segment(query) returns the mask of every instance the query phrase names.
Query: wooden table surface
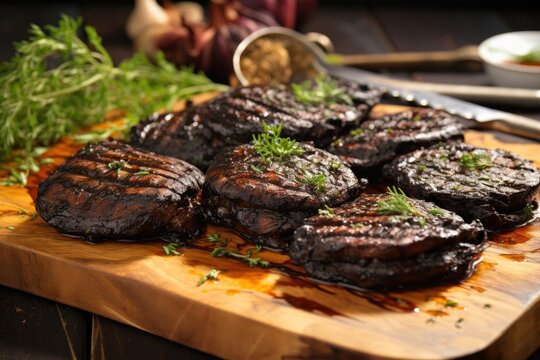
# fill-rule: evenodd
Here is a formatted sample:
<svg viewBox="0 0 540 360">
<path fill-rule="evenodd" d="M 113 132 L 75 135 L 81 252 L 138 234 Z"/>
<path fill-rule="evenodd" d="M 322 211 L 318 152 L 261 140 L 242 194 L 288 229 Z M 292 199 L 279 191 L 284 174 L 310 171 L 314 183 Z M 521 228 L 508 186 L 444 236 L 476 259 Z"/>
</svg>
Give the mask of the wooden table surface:
<svg viewBox="0 0 540 360">
<path fill-rule="evenodd" d="M 506 4 L 504 8 L 495 8 L 491 3 L 483 2 L 474 6 L 461 5 L 442 8 L 412 3 L 401 5 L 391 2 L 369 2 L 354 6 L 344 4 L 331 6 L 323 2 L 318 10 L 302 28 L 304 32 L 315 31 L 327 34 L 333 40 L 337 53 L 382 53 L 396 51 L 450 50 L 465 45 L 478 43 L 488 37 L 502 32 L 524 30 L 540 30 L 540 11 L 524 7 L 520 3 Z M 43 24 L 56 23 L 60 13 L 83 17 L 86 23 L 95 26 L 104 39 L 104 44 L 118 62 L 132 53 L 131 44 L 124 32 L 124 25 L 131 8 L 131 3 L 102 4 L 98 3 L 56 2 L 48 5 L 34 4 L 24 9 L 16 3 L 0 5 L 0 61 L 12 55 L 11 42 L 25 38 L 29 23 Z M 489 81 L 484 73 L 464 73 L 449 71 L 445 72 L 432 72 L 394 73 L 390 76 L 423 81 L 481 85 L 488 85 Z M 94 346 L 106 344 L 102 336 L 96 336 L 91 345 L 75 347 L 70 345 L 64 349 L 67 356 L 100 358 Z M 115 327 L 98 316 L 89 318 L 85 315 L 83 319 L 94 332 L 99 328 L 102 333 Z M 62 326 L 59 338 L 70 333 L 65 320 L 66 310 L 55 305 L 59 312 L 50 316 L 61 318 L 57 326 Z M 540 119 L 540 108 L 532 109 L 507 108 L 501 104 L 500 108 Z M 24 294 L 14 293 L 2 288 L 3 299 L 22 299 Z M 26 339 L 18 339 L 21 348 L 37 342 Z M 0 327 L 0 339 L 7 339 L 7 329 Z M 8 344 L 0 340 L 0 358 L 6 357 L 2 346 Z M 0 315 L 0 323 L 7 323 L 8 316 Z M 19 354 L 34 354 L 31 347 Z M 111 345 L 109 340 L 110 349 L 123 347 Z M 189 356 L 204 356 L 192 352 Z M 154 355 L 160 354 L 160 350 L 155 350 Z M 75 314 L 71 319 L 81 317 Z M 533 357 L 540 358 L 537 352 Z M 73 341 L 73 334 L 69 342 Z"/>
</svg>

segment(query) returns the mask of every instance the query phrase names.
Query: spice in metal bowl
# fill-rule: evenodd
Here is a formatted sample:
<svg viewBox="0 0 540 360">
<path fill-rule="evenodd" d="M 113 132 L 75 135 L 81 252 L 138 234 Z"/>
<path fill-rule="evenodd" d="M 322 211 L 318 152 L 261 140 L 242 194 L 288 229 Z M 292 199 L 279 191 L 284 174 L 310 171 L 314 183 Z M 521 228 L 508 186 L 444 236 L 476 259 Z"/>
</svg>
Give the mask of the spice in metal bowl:
<svg viewBox="0 0 540 360">
<path fill-rule="evenodd" d="M 253 41 L 245 50 L 240 61 L 240 66 L 243 74 L 250 84 L 255 85 L 270 85 L 287 84 L 308 78 L 317 76 L 319 73 L 313 66 L 314 60 L 311 54 L 306 56 L 306 52 L 295 44 L 283 39 L 274 38 L 271 36 L 266 36 Z"/>
</svg>

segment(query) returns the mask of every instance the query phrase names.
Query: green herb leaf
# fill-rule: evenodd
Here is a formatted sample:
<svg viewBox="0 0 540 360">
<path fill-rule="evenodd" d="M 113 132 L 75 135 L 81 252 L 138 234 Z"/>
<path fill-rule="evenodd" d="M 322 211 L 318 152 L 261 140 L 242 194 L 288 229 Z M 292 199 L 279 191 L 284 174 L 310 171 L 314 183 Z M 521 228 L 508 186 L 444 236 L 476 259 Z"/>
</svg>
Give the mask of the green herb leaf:
<svg viewBox="0 0 540 360">
<path fill-rule="evenodd" d="M 354 228 L 363 228 L 364 226 L 364 224 L 360 223 L 354 223 L 349 225 L 351 226 L 349 227 Z"/>
<path fill-rule="evenodd" d="M 15 45 L 16 55 L 0 66 L 0 107 L 2 111 L 0 118 L 0 160 L 4 161 L 15 148 L 28 155 L 37 146 L 50 144 L 82 127 L 101 122 L 106 112 L 112 109 L 124 109 L 128 117 L 142 118 L 158 110 L 170 109 L 176 101 L 202 92 L 227 90 L 227 86 L 212 83 L 208 78 L 187 68 L 179 70 L 159 54 L 153 62 L 142 54 L 137 54 L 115 67 L 110 57 L 101 44 L 101 39 L 92 27 L 85 27 L 84 31 L 90 44 L 84 43 L 78 35 L 82 20 L 63 16 L 57 26 L 49 26 L 43 29 L 35 25 L 30 26 L 30 38 Z M 20 168 L 2 183 L 6 184 L 23 184 L 28 172 L 37 169 L 33 166 L 22 172 Z M 97 139 L 81 137 L 85 142 Z"/>
<path fill-rule="evenodd" d="M 251 169 L 254 171 L 259 173 L 263 171 L 262 170 L 260 167 L 261 166 L 251 165 Z"/>
<path fill-rule="evenodd" d="M 218 233 L 208 234 L 207 240 L 211 243 L 216 243 L 221 242 L 220 235 Z"/>
<path fill-rule="evenodd" d="M 307 80 L 301 83 L 292 84 L 292 90 L 296 99 L 300 102 L 311 105 L 323 105 L 340 104 L 353 105 L 353 100 L 335 81 L 328 76 L 323 75 L 312 80 Z"/>
<path fill-rule="evenodd" d="M 364 129 L 360 128 L 357 128 L 353 130 L 350 133 L 350 135 L 353 137 L 358 137 L 364 134 Z"/>
<path fill-rule="evenodd" d="M 213 249 L 211 255 L 215 257 L 225 256 L 233 258 L 240 259 L 251 267 L 256 266 L 267 267 L 271 264 L 268 261 L 264 260 L 259 257 L 252 257 L 253 254 L 258 253 L 261 249 L 260 245 L 255 248 L 250 250 L 248 250 L 244 255 L 235 250 L 230 248 L 224 247 L 218 247 Z"/>
<path fill-rule="evenodd" d="M 387 193 L 389 197 L 383 200 L 378 201 L 377 206 L 377 210 L 379 214 L 384 215 L 398 215 L 407 216 L 411 215 L 422 216 L 409 202 L 409 199 L 402 190 L 394 186 L 392 187 L 387 187 Z"/>
<path fill-rule="evenodd" d="M 325 183 L 327 178 L 325 175 L 319 174 L 316 174 L 312 175 L 305 175 L 303 178 L 299 179 L 300 183 L 306 184 L 307 185 L 315 189 L 316 192 L 321 193 L 325 191 L 326 190 Z"/>
<path fill-rule="evenodd" d="M 222 239 L 220 235 L 217 233 L 212 233 L 214 234 L 209 234 L 207 238 L 208 242 L 212 243 L 213 244 L 220 244 L 223 246 L 227 246 L 230 241 L 230 239 Z"/>
<path fill-rule="evenodd" d="M 117 172 L 118 173 L 127 166 L 127 162 L 123 160 L 118 160 L 120 161 L 114 161 L 107 164 L 107 167 L 112 170 L 116 170 Z"/>
<path fill-rule="evenodd" d="M 442 210 L 443 209 L 437 208 L 431 208 L 433 209 L 429 209 L 428 212 L 429 214 L 434 215 L 441 217 L 446 217 L 446 216 Z"/>
<path fill-rule="evenodd" d="M 31 219 L 35 219 L 37 217 L 37 213 L 28 211 L 24 209 L 23 209 L 18 212 L 19 217 L 22 217 L 27 216 L 31 218 Z"/>
<path fill-rule="evenodd" d="M 9 168 L 9 176 L 0 179 L 0 185 L 13 186 L 17 185 L 22 186 L 27 186 L 28 176 L 32 173 L 38 172 L 40 168 L 38 164 L 38 158 L 44 154 L 48 149 L 44 147 L 38 147 L 26 152 L 20 152 L 15 156 L 11 165 Z M 41 164 L 50 162 L 52 160 L 48 158 L 40 161 Z M 1 122 L 1 116 L 0 118 L 0 124 Z"/>
<path fill-rule="evenodd" d="M 170 243 L 166 245 L 163 245 L 162 247 L 163 249 L 165 254 L 168 256 L 178 256 L 182 254 L 177 250 L 177 249 L 179 245 L 175 243 Z"/>
<path fill-rule="evenodd" d="M 329 165 L 330 170 L 335 171 L 340 169 L 342 165 L 342 163 L 341 162 L 336 160 L 332 160 Z"/>
<path fill-rule="evenodd" d="M 326 204 L 324 209 L 319 209 L 318 211 L 318 215 L 326 217 L 334 217 L 335 215 L 334 210 L 328 206 Z"/>
<path fill-rule="evenodd" d="M 424 165 L 418 165 L 417 169 L 418 169 L 419 172 L 424 172 L 426 170 L 426 166 Z"/>
<path fill-rule="evenodd" d="M 459 305 L 458 303 L 452 300 L 448 299 L 447 299 L 444 305 L 446 307 L 458 307 Z"/>
<path fill-rule="evenodd" d="M 149 173 L 151 172 L 147 170 L 144 170 L 137 172 L 132 175 L 139 176 L 143 176 L 151 174 Z"/>
<path fill-rule="evenodd" d="M 267 161 L 275 160 L 278 161 L 283 161 L 289 157 L 303 154 L 304 151 L 296 141 L 289 138 L 281 138 L 282 125 L 273 125 L 269 126 L 263 121 L 262 125 L 263 127 L 263 134 L 253 135 L 253 146 L 257 154 Z"/>
<path fill-rule="evenodd" d="M 459 161 L 461 166 L 467 170 L 481 170 L 494 166 L 490 156 L 487 154 L 478 154 L 464 153 L 461 157 Z"/>
<path fill-rule="evenodd" d="M 206 274 L 200 278 L 197 284 L 197 286 L 199 286 L 203 285 L 206 281 L 211 280 L 218 280 L 218 276 L 221 271 L 214 269 L 212 269 Z"/>
</svg>

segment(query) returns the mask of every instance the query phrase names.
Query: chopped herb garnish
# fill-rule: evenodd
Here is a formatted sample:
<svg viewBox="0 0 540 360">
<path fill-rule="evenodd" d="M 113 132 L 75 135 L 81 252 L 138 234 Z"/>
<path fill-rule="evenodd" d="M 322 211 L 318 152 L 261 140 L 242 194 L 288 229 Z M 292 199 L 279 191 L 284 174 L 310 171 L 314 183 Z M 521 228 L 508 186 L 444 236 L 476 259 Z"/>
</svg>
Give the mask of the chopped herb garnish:
<svg viewBox="0 0 540 360">
<path fill-rule="evenodd" d="M 392 187 L 387 187 L 387 193 L 389 197 L 383 200 L 377 201 L 377 210 L 379 214 L 384 215 L 398 215 L 407 216 L 412 215 L 423 216 L 409 203 L 409 199 L 402 190 L 394 186 Z"/>
<path fill-rule="evenodd" d="M 418 217 L 417 218 L 418 224 L 422 227 L 424 227 L 426 225 L 427 221 L 425 217 L 421 216 L 420 216 Z"/>
<path fill-rule="evenodd" d="M 118 173 L 127 166 L 127 162 L 123 160 L 121 160 L 117 161 L 109 162 L 107 165 L 108 168 L 112 170 L 116 170 L 117 172 Z"/>
<path fill-rule="evenodd" d="M 414 122 L 418 122 L 422 120 L 421 116 L 418 114 L 416 115 L 412 118 L 413 123 Z"/>
<path fill-rule="evenodd" d="M 216 243 L 221 242 L 220 234 L 216 233 L 211 233 L 213 234 L 209 234 L 207 238 L 210 243 Z"/>
<path fill-rule="evenodd" d="M 448 299 L 446 299 L 446 301 L 444 305 L 446 307 L 450 307 L 454 308 L 459 306 L 459 304 L 455 301 Z"/>
<path fill-rule="evenodd" d="M 354 228 L 363 228 L 364 226 L 364 224 L 360 223 L 354 223 L 349 225 L 351 226 L 349 227 Z"/>
<path fill-rule="evenodd" d="M 459 161 L 461 166 L 467 170 L 481 170 L 494 166 L 490 156 L 487 154 L 478 154 L 464 153 L 461 157 Z"/>
<path fill-rule="evenodd" d="M 429 214 L 434 215 L 441 217 L 445 217 L 445 215 L 441 208 L 433 208 L 431 209 L 429 209 L 428 212 Z"/>
<path fill-rule="evenodd" d="M 179 245 L 175 243 L 170 243 L 166 245 L 164 245 L 162 246 L 165 254 L 168 256 L 178 256 L 182 254 L 177 250 L 177 249 Z"/>
<path fill-rule="evenodd" d="M 26 210 L 23 209 L 18 212 L 19 217 L 22 217 L 27 216 L 31 218 L 31 219 L 35 219 L 37 217 L 37 213 L 33 212 L 30 212 Z"/>
<path fill-rule="evenodd" d="M 426 170 L 426 166 L 424 165 L 418 165 L 417 169 L 418 169 L 419 172 L 424 172 Z"/>
<path fill-rule="evenodd" d="M 14 231 L 15 229 L 15 227 L 13 226 L 7 226 L 7 229 L 11 231 Z"/>
<path fill-rule="evenodd" d="M 213 244 L 220 244 L 223 246 L 227 246 L 227 245 L 230 241 L 230 239 L 222 239 L 220 235 L 221 234 L 215 233 L 211 234 L 209 234 L 207 238 L 208 242 L 212 243 Z"/>
<path fill-rule="evenodd" d="M 257 253 L 261 251 L 262 247 L 258 244 L 255 248 L 248 250 L 244 255 L 235 250 L 225 247 L 220 247 L 214 248 L 210 255 L 215 256 L 213 257 L 225 256 L 239 259 L 246 263 L 251 267 L 256 266 L 267 267 L 271 264 L 268 261 L 264 260 L 259 257 L 252 257 L 252 255 Z"/>
<path fill-rule="evenodd" d="M 148 175 L 151 173 L 147 170 L 142 170 L 144 171 L 140 171 L 133 174 L 136 176 L 143 176 Z"/>
<path fill-rule="evenodd" d="M 350 133 L 351 136 L 355 137 L 362 136 L 360 135 L 364 134 L 364 129 L 360 128 L 355 128 L 357 129 L 352 130 Z"/>
<path fill-rule="evenodd" d="M 449 161 L 449 156 L 446 152 L 445 154 L 441 154 L 439 157 L 440 160 L 445 161 Z"/>
<path fill-rule="evenodd" d="M 254 171 L 259 173 L 263 171 L 261 169 L 260 166 L 255 165 L 251 165 L 251 169 Z"/>
<path fill-rule="evenodd" d="M 455 191 L 460 189 L 462 187 L 458 184 L 454 185 L 452 188 L 452 190 L 456 190 Z"/>
<path fill-rule="evenodd" d="M 326 204 L 324 209 L 319 209 L 318 211 L 318 215 L 326 217 L 334 217 L 335 215 L 334 210 L 328 206 Z"/>
<path fill-rule="evenodd" d="M 524 54 L 520 55 L 515 55 L 513 60 L 517 63 L 524 64 L 522 63 L 529 64 L 540 64 L 540 48 L 536 48 Z"/>
<path fill-rule="evenodd" d="M 332 160 L 329 165 L 329 168 L 334 171 L 340 169 L 342 165 L 340 161 Z"/>
<path fill-rule="evenodd" d="M 212 269 L 206 274 L 202 276 L 199 280 L 197 284 L 197 286 L 201 286 L 203 284 L 208 280 L 218 280 L 218 276 L 221 271 L 214 269 Z"/>
<path fill-rule="evenodd" d="M 300 182 L 314 188 L 316 191 L 320 193 L 325 191 L 326 187 L 325 188 L 325 183 L 327 178 L 325 175 L 319 174 L 315 174 L 317 175 L 305 175 L 303 178 L 299 179 Z"/>
<path fill-rule="evenodd" d="M 394 131 L 394 129 L 390 128 L 388 128 L 384 131 L 388 134 L 392 134 Z"/>
<path fill-rule="evenodd" d="M 460 318 L 456 321 L 455 326 L 457 328 L 462 328 L 463 324 L 465 319 L 464 318 Z"/>
<path fill-rule="evenodd" d="M 301 155 L 304 151 L 296 141 L 289 138 L 281 138 L 282 125 L 273 125 L 269 126 L 263 121 L 262 125 L 263 127 L 263 134 L 253 135 L 253 145 L 257 154 L 267 161 L 273 160 L 282 161 L 291 156 Z"/>
<path fill-rule="evenodd" d="M 292 90 L 296 99 L 300 102 L 311 105 L 321 105 L 340 104 L 353 105 L 353 101 L 337 83 L 328 76 L 320 76 L 313 80 L 307 80 L 300 83 L 296 83 L 292 84 Z"/>
</svg>

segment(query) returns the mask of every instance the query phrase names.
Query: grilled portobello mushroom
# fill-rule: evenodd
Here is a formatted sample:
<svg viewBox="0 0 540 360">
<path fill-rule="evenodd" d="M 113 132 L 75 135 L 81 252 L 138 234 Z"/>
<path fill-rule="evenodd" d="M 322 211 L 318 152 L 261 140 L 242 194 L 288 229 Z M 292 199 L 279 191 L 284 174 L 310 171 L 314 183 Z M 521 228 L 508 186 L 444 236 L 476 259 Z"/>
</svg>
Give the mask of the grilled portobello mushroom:
<svg viewBox="0 0 540 360">
<path fill-rule="evenodd" d="M 465 123 L 458 118 L 444 112 L 430 109 L 415 109 L 366 120 L 358 127 L 347 134 L 337 138 L 328 148 L 329 152 L 337 155 L 358 174 L 374 176 L 379 173 L 383 165 L 391 161 L 398 156 L 415 150 L 451 140 L 462 141 L 465 128 Z"/>
<path fill-rule="evenodd" d="M 434 202 L 444 208 L 454 211 L 467 220 L 479 219 L 486 229 L 496 231 L 506 230 L 525 223 L 533 218 L 533 211 L 536 207 L 534 200 L 540 184 L 540 173 L 531 162 L 513 153 L 503 150 L 490 150 L 463 144 L 451 144 L 417 151 L 399 157 L 385 167 L 383 171 L 386 178 L 395 183 L 410 196 Z"/>
<path fill-rule="evenodd" d="M 181 160 L 135 149 L 127 144 L 114 141 L 109 141 L 88 145 L 70 158 L 39 185 L 36 209 L 39 215 L 51 226 L 63 233 L 78 236 L 93 242 L 111 239 L 126 239 L 141 240 L 158 238 L 179 243 L 193 238 L 200 234 L 203 223 L 203 215 L 200 205 L 202 186 L 205 177 L 197 168 Z"/>
<path fill-rule="evenodd" d="M 297 145 L 301 153 L 282 160 L 268 160 L 257 153 L 253 144 L 245 144 L 217 156 L 208 169 L 203 194 L 203 201 L 207 218 L 213 223 L 231 228 L 248 240 L 268 247 L 282 249 L 287 247 L 294 231 L 301 223 L 304 218 L 313 214 L 327 206 L 336 206 L 354 198 L 365 188 L 367 181 L 363 179 L 359 181 L 348 167 L 342 164 L 337 157 L 306 143 L 301 143 Z"/>
<path fill-rule="evenodd" d="M 363 194 L 353 201 L 304 220 L 303 225 L 294 232 L 294 239 L 289 250 L 291 258 L 296 262 L 304 266 L 309 275 L 322 280 L 349 284 L 364 288 L 389 289 L 420 286 L 428 284 L 452 282 L 461 280 L 471 273 L 475 261 L 485 246 L 485 232 L 480 222 L 465 223 L 461 217 L 449 211 L 439 208 L 435 204 L 415 199 L 408 199 L 402 194 L 393 195 L 389 194 Z M 382 205 L 398 195 L 407 205 L 408 212 L 396 207 L 395 212 Z"/>
</svg>

